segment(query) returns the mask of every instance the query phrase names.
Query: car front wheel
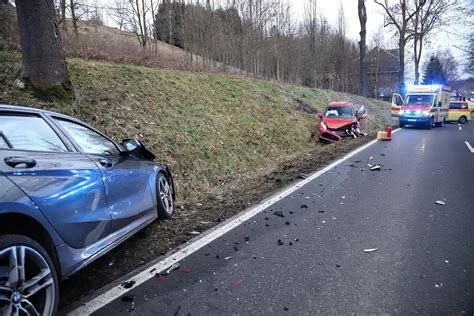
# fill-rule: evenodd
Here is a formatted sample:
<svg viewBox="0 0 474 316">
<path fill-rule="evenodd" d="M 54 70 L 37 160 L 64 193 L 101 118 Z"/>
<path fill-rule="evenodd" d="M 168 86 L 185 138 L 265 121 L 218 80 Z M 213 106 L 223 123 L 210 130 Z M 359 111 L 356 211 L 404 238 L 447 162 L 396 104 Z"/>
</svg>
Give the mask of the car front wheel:
<svg viewBox="0 0 474 316">
<path fill-rule="evenodd" d="M 57 275 L 55 268 L 50 257 L 43 247 L 33 240 L 23 235 L 8 235 L 0 236 L 0 315 L 56 315 L 58 306 L 59 296 L 59 289 Z"/>
<path fill-rule="evenodd" d="M 459 118 L 459 123 L 461 124 L 465 124 L 467 122 L 467 118 L 464 116 L 463 116 Z"/>
<path fill-rule="evenodd" d="M 169 180 L 164 174 L 160 172 L 157 177 L 157 197 L 158 219 L 169 219 L 173 216 L 174 210 L 173 188 Z"/>
</svg>

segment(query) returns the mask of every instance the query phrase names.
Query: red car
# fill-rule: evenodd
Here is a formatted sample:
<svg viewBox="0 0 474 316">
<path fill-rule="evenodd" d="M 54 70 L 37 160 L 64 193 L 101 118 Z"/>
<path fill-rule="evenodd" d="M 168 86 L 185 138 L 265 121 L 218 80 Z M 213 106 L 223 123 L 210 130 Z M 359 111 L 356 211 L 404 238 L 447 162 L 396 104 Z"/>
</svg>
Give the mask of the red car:
<svg viewBox="0 0 474 316">
<path fill-rule="evenodd" d="M 356 111 L 352 103 L 346 102 L 338 102 L 332 101 L 325 107 L 324 114 L 318 114 L 322 121 L 319 127 L 320 133 L 320 141 L 327 142 L 335 142 L 341 140 L 342 137 L 351 137 L 356 138 L 360 136 L 360 129 L 365 127 L 367 118 L 365 107 L 362 106 Z"/>
</svg>

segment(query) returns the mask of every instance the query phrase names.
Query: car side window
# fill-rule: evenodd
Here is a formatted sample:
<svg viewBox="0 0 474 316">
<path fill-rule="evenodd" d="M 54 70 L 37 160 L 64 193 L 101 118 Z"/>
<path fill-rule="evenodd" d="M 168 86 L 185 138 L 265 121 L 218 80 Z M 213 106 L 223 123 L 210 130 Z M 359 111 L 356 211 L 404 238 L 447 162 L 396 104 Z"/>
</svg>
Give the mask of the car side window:
<svg viewBox="0 0 474 316">
<path fill-rule="evenodd" d="M 74 122 L 69 121 L 61 119 L 55 119 L 69 134 L 82 149 L 86 154 L 109 155 L 118 155 L 119 151 L 113 142 L 112 142 L 100 134 L 89 128 Z"/>
<path fill-rule="evenodd" d="M 68 150 L 57 134 L 55 132 L 44 119 L 38 116 L 30 115 L 0 114 L 0 149 L 13 149 L 46 152 L 67 152 Z"/>
</svg>

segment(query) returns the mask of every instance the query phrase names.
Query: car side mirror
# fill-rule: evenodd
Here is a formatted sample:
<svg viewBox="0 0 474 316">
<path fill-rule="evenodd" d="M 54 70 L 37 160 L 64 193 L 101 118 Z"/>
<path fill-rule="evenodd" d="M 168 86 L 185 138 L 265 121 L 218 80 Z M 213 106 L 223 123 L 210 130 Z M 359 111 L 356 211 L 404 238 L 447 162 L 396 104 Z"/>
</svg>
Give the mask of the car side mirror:
<svg viewBox="0 0 474 316">
<path fill-rule="evenodd" d="M 129 153 L 133 152 L 137 150 L 141 147 L 141 143 L 136 139 L 126 139 L 122 141 L 122 145 L 128 153 Z"/>
<path fill-rule="evenodd" d="M 361 106 L 358 111 L 356 111 L 357 116 L 360 117 L 364 115 L 365 115 L 366 111 L 365 107 L 363 106 Z"/>
</svg>

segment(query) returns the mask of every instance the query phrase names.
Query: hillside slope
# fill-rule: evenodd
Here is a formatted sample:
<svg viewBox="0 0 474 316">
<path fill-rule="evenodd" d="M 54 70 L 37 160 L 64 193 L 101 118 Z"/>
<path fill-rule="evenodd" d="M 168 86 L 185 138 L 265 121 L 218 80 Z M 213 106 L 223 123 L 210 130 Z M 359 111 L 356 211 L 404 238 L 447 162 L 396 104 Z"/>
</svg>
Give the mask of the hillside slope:
<svg viewBox="0 0 474 316">
<path fill-rule="evenodd" d="M 270 166 L 321 145 L 311 137 L 318 120 L 315 116 L 305 112 L 300 104 L 307 104 L 319 110 L 330 100 L 352 100 L 362 104 L 361 98 L 333 92 L 263 81 L 241 80 L 220 75 L 163 70 L 73 59 L 68 59 L 68 69 L 74 95 L 49 103 L 36 98 L 33 91 L 20 91 L 13 83 L 20 73 L 21 62 L 19 53 L 0 52 L 0 102 L 45 108 L 78 117 L 118 140 L 129 137 L 138 137 L 155 152 L 159 160 L 170 164 L 178 178 L 178 191 L 182 199 L 199 198 L 199 193 L 218 184 L 243 175 L 255 173 L 256 169 Z M 369 119 L 369 132 L 374 132 L 387 124 L 388 106 L 380 102 L 368 101 Z"/>
<path fill-rule="evenodd" d="M 107 283 L 192 238 L 191 231 L 203 231 L 242 210 L 295 179 L 299 173 L 315 170 L 329 161 L 372 139 L 375 132 L 391 123 L 388 103 L 370 100 L 367 104 L 369 118 L 368 131 L 371 136 L 344 140 L 339 143 L 323 146 L 317 140 L 316 129 L 319 119 L 309 112 L 322 109 L 329 100 L 349 100 L 361 104 L 365 102 L 359 97 L 328 91 L 270 82 L 234 78 L 223 75 L 185 72 L 71 59 L 67 60 L 72 92 L 44 99 L 44 95 L 28 88 L 20 90 L 15 82 L 21 72 L 21 58 L 18 52 L 0 50 L 0 103 L 27 105 L 57 111 L 80 118 L 118 140 L 130 137 L 138 137 L 157 155 L 157 159 L 170 165 L 176 180 L 179 210 L 173 220 L 151 224 L 147 229 L 77 274 L 63 285 L 62 306 L 66 305 L 78 299 L 83 295 Z"/>
</svg>

